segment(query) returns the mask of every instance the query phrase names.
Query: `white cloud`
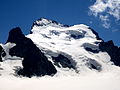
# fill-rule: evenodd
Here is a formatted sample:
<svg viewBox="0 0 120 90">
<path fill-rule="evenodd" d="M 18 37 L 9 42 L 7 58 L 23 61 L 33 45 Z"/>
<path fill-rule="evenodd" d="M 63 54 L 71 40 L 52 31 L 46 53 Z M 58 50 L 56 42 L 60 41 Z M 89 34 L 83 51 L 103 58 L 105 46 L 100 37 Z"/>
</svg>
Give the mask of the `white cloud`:
<svg viewBox="0 0 120 90">
<path fill-rule="evenodd" d="M 95 15 L 93 16 L 98 16 L 101 20 L 102 22 L 103 20 L 103 25 L 107 28 L 111 27 L 110 26 L 110 23 L 107 22 L 111 21 L 109 19 L 112 15 L 116 20 L 120 20 L 120 0 L 96 0 L 96 2 L 91 6 L 89 8 L 91 12 L 91 14 Z"/>
<path fill-rule="evenodd" d="M 103 23 L 102 26 L 106 28 L 110 28 L 110 23 L 109 20 L 110 22 L 109 17 L 108 15 L 104 16 L 103 15 L 99 15 L 99 17 Z"/>
<path fill-rule="evenodd" d="M 100 15 L 100 19 L 103 21 L 109 21 L 107 14 L 106 16 Z"/>
</svg>

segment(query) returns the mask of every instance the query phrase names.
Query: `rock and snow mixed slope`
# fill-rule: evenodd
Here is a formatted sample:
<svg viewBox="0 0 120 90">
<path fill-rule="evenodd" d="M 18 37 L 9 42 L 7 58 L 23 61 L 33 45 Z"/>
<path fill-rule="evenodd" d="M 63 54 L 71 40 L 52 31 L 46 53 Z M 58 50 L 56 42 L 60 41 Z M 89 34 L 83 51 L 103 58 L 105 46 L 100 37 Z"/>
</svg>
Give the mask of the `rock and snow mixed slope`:
<svg viewBox="0 0 120 90">
<path fill-rule="evenodd" d="M 43 76 L 42 71 L 44 75 L 48 75 L 46 71 L 51 71 L 51 72 L 48 72 L 52 74 L 52 68 L 53 70 L 55 66 L 57 70 L 56 76 L 57 75 L 74 75 L 82 73 L 91 72 L 102 72 L 114 69 L 119 68 L 114 65 L 114 58 L 116 58 L 116 56 L 112 57 L 112 62 L 111 59 L 111 52 L 113 53 L 117 51 L 118 51 L 117 54 L 119 54 L 119 49 L 109 42 L 108 43 L 103 41 L 98 35 L 95 31 L 88 26 L 82 24 L 71 26 L 61 24 L 55 21 L 44 19 L 46 18 L 41 18 L 33 23 L 32 29 L 30 34 L 26 35 L 26 38 L 21 32 L 20 28 L 16 28 L 10 31 L 9 36 L 9 37 L 6 44 L 5 45 L 1 44 L 1 45 L 4 50 L 6 55 L 2 56 L 2 52 L 1 50 L 1 54 L 3 62 L 1 62 L 1 69 L 3 69 L 2 67 L 4 63 L 8 63 L 7 66 L 9 66 L 10 61 L 11 63 L 11 70 L 14 69 L 19 69 L 15 67 L 23 67 L 22 75 L 24 70 L 24 76 L 28 76 L 28 74 L 31 78 L 30 72 L 33 75 L 38 75 Z M 53 65 L 51 70 L 50 70 L 49 63 L 51 63 L 51 61 Z M 46 63 L 44 63 L 44 60 L 40 60 L 40 57 L 44 59 Z M 118 67 L 120 65 L 118 61 L 117 62 Z M 34 64 L 32 63 L 34 62 L 38 62 L 39 63 Z M 18 62 L 17 66 L 13 64 L 16 63 Z M 10 73 L 14 74 L 13 70 Z M 37 47 L 38 48 L 40 49 L 38 51 Z M 35 67 L 36 68 L 38 69 L 36 71 Z M 38 67 L 39 68 L 41 69 L 39 71 Z M 8 68 L 8 72 L 10 71 Z M 47 58 L 47 59 L 44 58 L 48 57 Z M 27 69 L 24 68 L 27 67 Z M 4 70 L 1 71 L 4 72 Z M 7 72 L 6 69 L 5 72 Z M 116 49 L 111 49 L 114 48 Z M 116 65 L 116 60 L 115 63 Z"/>
<path fill-rule="evenodd" d="M 112 41 L 105 42 L 99 37 L 97 33 L 88 26 L 82 24 L 71 26 L 61 24 L 54 21 L 41 18 L 33 23 L 32 29 L 30 34 L 24 36 L 21 31 L 20 28 L 16 28 L 11 30 L 10 33 L 8 40 L 6 44 L 0 44 L 0 56 L 1 54 L 0 63 L 0 90 L 23 90 L 21 89 L 28 90 L 83 90 L 120 90 L 119 84 L 120 82 L 120 60 L 120 48 L 114 45 Z M 38 77 L 27 78 L 23 76 L 25 76 L 32 77 L 29 75 L 41 76 L 45 75 L 49 75 L 48 72 L 53 73 L 53 72 L 50 71 L 54 69 L 54 70 L 58 72 L 55 72 L 53 77 L 46 76 L 38 78 Z M 18 73 L 17 72 L 22 70 L 21 74 L 23 75 L 22 78 L 20 78 Z M 45 59 L 45 64 L 44 62 Z"/>
<path fill-rule="evenodd" d="M 84 71 L 94 71 L 94 69 L 98 70 L 99 71 L 107 69 L 107 68 L 112 66 L 112 62 L 110 60 L 110 56 L 106 53 L 108 52 L 101 52 L 99 49 L 99 43 L 103 41 L 97 38 L 99 37 L 89 28 L 91 27 L 82 24 L 71 26 L 63 25 L 54 21 L 49 20 L 42 18 L 42 19 L 35 21 L 32 28 L 31 32 L 32 33 L 26 36 L 32 40 L 48 57 L 50 61 L 51 60 L 54 64 L 54 61 L 52 57 L 56 58 L 62 55 L 70 60 L 74 67 L 77 72 Z M 63 69 L 64 65 L 61 64 L 62 61 L 59 60 L 58 63 L 60 68 L 58 68 L 58 71 L 62 69 Z M 98 53 L 95 53 L 96 52 Z M 66 69 L 65 70 L 66 72 Z"/>
</svg>

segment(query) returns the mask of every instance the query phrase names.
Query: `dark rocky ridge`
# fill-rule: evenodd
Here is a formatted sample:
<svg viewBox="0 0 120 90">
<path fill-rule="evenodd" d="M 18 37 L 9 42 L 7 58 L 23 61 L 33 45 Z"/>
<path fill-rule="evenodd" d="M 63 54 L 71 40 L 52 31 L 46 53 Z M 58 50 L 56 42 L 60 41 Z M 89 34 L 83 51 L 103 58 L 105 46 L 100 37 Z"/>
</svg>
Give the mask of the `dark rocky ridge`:
<svg viewBox="0 0 120 90">
<path fill-rule="evenodd" d="M 114 45 L 113 41 L 112 40 L 105 42 L 104 41 L 104 40 L 100 38 L 98 33 L 96 31 L 89 27 L 89 29 L 93 30 L 92 31 L 96 36 L 97 40 L 101 40 L 103 42 L 98 42 L 99 44 L 99 50 L 98 51 L 90 49 L 91 48 L 85 48 L 85 49 L 94 53 L 98 53 L 99 51 L 106 52 L 108 53 L 111 58 L 111 60 L 115 65 L 120 66 L 120 47 Z"/>
<path fill-rule="evenodd" d="M 114 45 L 113 41 L 111 40 L 107 42 L 104 42 L 104 41 L 99 44 L 99 48 L 102 52 L 106 52 L 110 55 L 112 63 L 113 61 L 115 65 L 120 66 L 120 47 Z"/>
<path fill-rule="evenodd" d="M 96 35 L 97 40 L 102 40 L 103 41 L 99 36 L 99 35 L 95 30 L 90 27 L 89 28 L 93 33 L 94 34 Z"/>
<path fill-rule="evenodd" d="M 34 75 L 38 76 L 49 75 L 54 75 L 57 71 L 53 64 L 49 61 L 48 60 L 47 58 L 39 49 L 32 41 L 32 40 L 24 36 L 24 35 L 19 27 L 13 29 L 9 32 L 9 36 L 7 42 L 15 43 L 17 45 L 10 49 L 9 55 L 10 54 L 12 56 L 16 56 L 24 58 L 23 62 L 22 60 L 23 69 L 20 69 L 18 72 L 19 75 L 27 76 L 30 77 Z"/>
</svg>

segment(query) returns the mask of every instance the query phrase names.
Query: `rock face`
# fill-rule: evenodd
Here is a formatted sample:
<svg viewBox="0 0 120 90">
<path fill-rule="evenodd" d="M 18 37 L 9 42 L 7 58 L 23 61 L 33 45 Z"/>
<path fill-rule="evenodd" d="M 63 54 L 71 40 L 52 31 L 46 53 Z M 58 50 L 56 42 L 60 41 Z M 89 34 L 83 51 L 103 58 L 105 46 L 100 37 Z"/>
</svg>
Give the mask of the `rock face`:
<svg viewBox="0 0 120 90">
<path fill-rule="evenodd" d="M 2 46 L 0 44 L 0 62 L 2 62 L 2 57 L 6 56 L 6 54 Z"/>
<path fill-rule="evenodd" d="M 88 63 L 86 63 L 89 67 L 90 69 L 94 69 L 100 71 L 102 70 L 102 66 L 95 60 L 93 59 L 88 59 L 88 61 L 87 59 Z"/>
<path fill-rule="evenodd" d="M 10 49 L 9 55 L 10 54 L 12 56 L 18 56 L 24 58 L 23 63 L 22 61 L 23 69 L 19 70 L 18 73 L 20 75 L 26 76 L 30 77 L 34 75 L 38 76 L 49 75 L 54 75 L 57 71 L 53 65 L 50 61 L 49 62 L 47 58 L 32 41 L 31 39 L 25 37 L 20 28 L 18 27 L 13 29 L 9 32 L 9 36 L 7 42 L 15 43 L 17 45 Z"/>
<path fill-rule="evenodd" d="M 53 59 L 54 63 L 56 66 L 61 67 L 62 66 L 63 68 L 67 68 L 68 67 L 68 68 L 72 68 L 75 69 L 75 66 L 73 65 L 75 62 L 74 63 L 72 62 L 66 57 L 64 55 L 60 54 L 57 57 L 54 57 L 52 56 L 52 59 Z M 62 65 L 60 66 L 60 65 Z"/>
<path fill-rule="evenodd" d="M 27 50 L 26 47 L 30 46 L 27 44 L 28 42 L 31 41 L 24 36 L 24 34 L 22 33 L 21 29 L 18 27 L 11 30 L 9 33 L 9 36 L 7 41 L 7 44 L 9 41 L 10 43 L 15 43 L 17 45 L 14 48 L 10 49 L 9 53 L 11 56 L 19 56 L 19 57 L 24 57 L 25 56 L 25 52 L 27 52 Z M 23 44 L 25 44 L 23 45 Z M 24 46 L 24 45 L 26 45 Z"/>
<path fill-rule="evenodd" d="M 103 41 L 99 36 L 99 35 L 95 30 L 90 27 L 88 28 L 92 30 L 91 31 L 96 35 L 97 40 L 102 40 Z"/>
<path fill-rule="evenodd" d="M 107 42 L 101 42 L 99 46 L 100 50 L 104 52 L 106 52 L 110 55 L 112 63 L 113 61 L 115 65 L 120 66 L 120 47 L 115 46 L 112 40 L 111 40 Z"/>
<path fill-rule="evenodd" d="M 100 51 L 98 46 L 92 44 L 86 43 L 84 43 L 83 46 L 85 49 L 86 50 L 93 53 L 99 53 L 99 51 Z"/>
</svg>

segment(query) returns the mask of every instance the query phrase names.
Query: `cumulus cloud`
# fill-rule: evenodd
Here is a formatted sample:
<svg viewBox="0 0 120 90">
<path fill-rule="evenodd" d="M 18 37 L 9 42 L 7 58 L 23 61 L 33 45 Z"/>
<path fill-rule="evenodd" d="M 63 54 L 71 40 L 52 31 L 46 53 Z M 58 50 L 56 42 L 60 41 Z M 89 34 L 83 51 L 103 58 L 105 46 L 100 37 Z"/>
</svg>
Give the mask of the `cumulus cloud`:
<svg viewBox="0 0 120 90">
<path fill-rule="evenodd" d="M 110 26 L 109 20 L 110 21 L 109 19 L 111 16 L 115 18 L 116 20 L 120 20 L 120 0 L 96 0 L 96 2 L 91 6 L 89 8 L 91 12 L 91 14 L 95 15 L 93 16 L 98 16 L 101 20 L 101 22 L 102 20 L 104 24 L 102 25 L 106 28 L 109 28 Z"/>
</svg>

